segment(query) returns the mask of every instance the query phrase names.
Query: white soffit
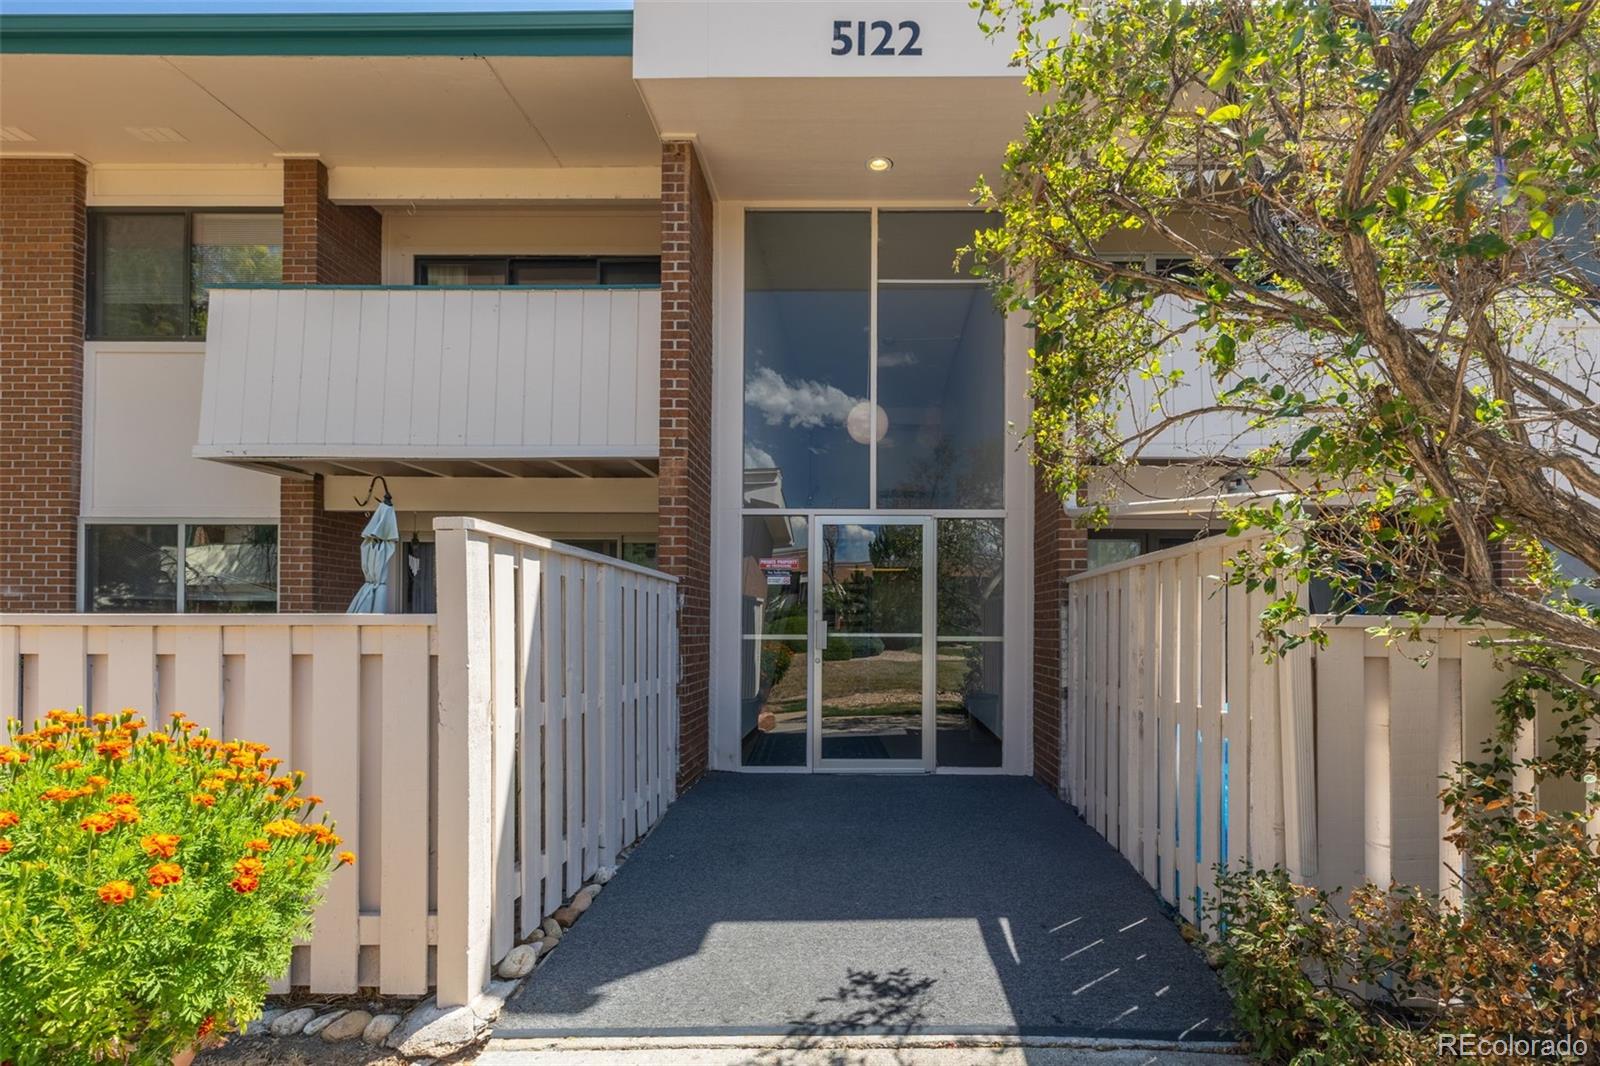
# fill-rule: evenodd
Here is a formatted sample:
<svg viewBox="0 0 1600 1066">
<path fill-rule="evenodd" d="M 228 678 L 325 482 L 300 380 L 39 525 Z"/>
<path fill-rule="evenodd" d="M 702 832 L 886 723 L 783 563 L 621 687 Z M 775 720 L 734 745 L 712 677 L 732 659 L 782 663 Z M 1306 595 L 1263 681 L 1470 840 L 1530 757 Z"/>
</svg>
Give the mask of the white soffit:
<svg viewBox="0 0 1600 1066">
<path fill-rule="evenodd" d="M 215 164 L 271 161 L 277 153 L 316 153 L 332 167 L 626 167 L 659 165 L 659 145 L 626 57 L 445 57 L 105 56 L 10 54 L 0 57 L 0 123 L 22 127 L 36 138 L 25 146 L 29 154 L 75 154 L 95 163 Z M 185 140 L 169 143 L 141 140 L 127 133 L 128 128 L 162 127 L 176 130 Z"/>
<path fill-rule="evenodd" d="M 1008 37 L 986 37 L 965 0 L 888 0 L 858 11 L 802 0 L 636 0 L 634 74 L 663 134 L 696 136 L 720 198 L 736 200 L 959 202 L 967 199 L 978 175 L 997 177 L 1006 144 L 1023 128 L 1029 105 L 1019 70 L 1010 65 L 1013 43 Z M 865 161 L 881 155 L 895 161 L 887 173 L 868 172 Z"/>
</svg>

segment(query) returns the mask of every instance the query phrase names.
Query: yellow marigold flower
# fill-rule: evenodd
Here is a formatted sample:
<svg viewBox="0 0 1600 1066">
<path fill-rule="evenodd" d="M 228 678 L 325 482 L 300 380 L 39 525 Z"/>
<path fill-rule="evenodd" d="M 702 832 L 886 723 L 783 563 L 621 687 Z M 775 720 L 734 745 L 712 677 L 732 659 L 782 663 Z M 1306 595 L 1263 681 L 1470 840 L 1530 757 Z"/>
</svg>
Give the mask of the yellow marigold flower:
<svg viewBox="0 0 1600 1066">
<path fill-rule="evenodd" d="M 153 888 L 146 891 L 147 898 L 154 899 L 159 899 L 163 897 L 163 893 L 161 889 Z"/>
<path fill-rule="evenodd" d="M 264 863 L 259 859 L 252 856 L 245 856 L 236 861 L 233 868 L 234 872 L 240 876 L 259 877 L 264 871 Z"/>
<path fill-rule="evenodd" d="M 199 785 L 201 789 L 213 792 L 220 792 L 226 788 L 226 782 L 217 778 L 211 777 L 201 781 Z"/>
<path fill-rule="evenodd" d="M 191 803 L 205 807 L 212 807 L 215 803 L 215 799 L 212 795 L 205 793 L 199 793 L 191 796 Z"/>
<path fill-rule="evenodd" d="M 79 769 L 83 767 L 83 763 L 78 760 L 64 760 L 54 766 L 57 772 L 64 773 Z"/>
<path fill-rule="evenodd" d="M 346 850 L 339 853 L 338 858 L 338 865 L 354 865 L 356 861 L 356 855 L 351 851 Z"/>
<path fill-rule="evenodd" d="M 20 764 L 28 761 L 30 757 L 25 753 L 14 749 L 10 747 L 0 747 L 0 765 L 16 764 Z"/>
<path fill-rule="evenodd" d="M 93 812 L 79 822 L 80 828 L 97 834 L 102 834 L 111 830 L 117 825 L 118 819 L 112 814 L 105 812 Z"/>
<path fill-rule="evenodd" d="M 247 876 L 241 874 L 232 879 L 229 883 L 231 888 L 238 894 L 247 894 L 256 890 L 259 885 L 259 878 L 252 876 Z"/>
<path fill-rule="evenodd" d="M 183 873 L 182 869 L 178 864 L 170 862 L 160 862 L 150 867 L 147 876 L 151 886 L 161 887 L 181 883 Z"/>
<path fill-rule="evenodd" d="M 246 847 L 251 850 L 261 852 L 265 852 L 269 850 L 271 846 L 271 842 L 264 838 L 255 838 L 246 842 Z"/>
<path fill-rule="evenodd" d="M 137 798 L 132 793 L 124 792 L 111 794 L 106 797 L 106 802 L 113 804 L 133 804 L 137 803 Z"/>
<path fill-rule="evenodd" d="M 150 743 L 160 745 L 165 745 L 171 743 L 171 738 L 168 734 L 162 733 L 153 733 L 145 739 Z"/>
<path fill-rule="evenodd" d="M 301 831 L 301 823 L 290 819 L 278 819 L 270 822 L 263 826 L 263 831 L 268 835 L 283 838 L 291 838 L 298 835 Z"/>
<path fill-rule="evenodd" d="M 114 804 L 110 811 L 116 820 L 125 824 L 134 824 L 140 821 L 140 813 L 135 805 L 128 803 Z"/>
<path fill-rule="evenodd" d="M 181 838 L 178 834 L 163 833 L 148 835 L 142 838 L 140 842 L 144 851 L 153 857 L 170 858 L 174 855 Z"/>
<path fill-rule="evenodd" d="M 99 899 L 105 903 L 113 905 L 120 905 L 127 902 L 133 898 L 135 894 L 134 886 L 130 882 L 123 880 L 113 880 L 100 886 L 98 890 Z"/>
<path fill-rule="evenodd" d="M 14 844 L 7 838 L 0 838 L 0 855 L 6 854 L 13 850 Z"/>
<path fill-rule="evenodd" d="M 20 817 L 16 812 L 8 810 L 0 810 L 0 829 L 11 827 L 20 824 Z"/>
<path fill-rule="evenodd" d="M 105 725 L 113 723 L 117 719 L 113 715 L 103 712 L 92 714 L 90 721 L 97 725 Z"/>
<path fill-rule="evenodd" d="M 296 810 L 303 806 L 305 801 L 298 797 L 290 796 L 285 796 L 282 801 L 283 805 L 290 810 Z"/>
</svg>

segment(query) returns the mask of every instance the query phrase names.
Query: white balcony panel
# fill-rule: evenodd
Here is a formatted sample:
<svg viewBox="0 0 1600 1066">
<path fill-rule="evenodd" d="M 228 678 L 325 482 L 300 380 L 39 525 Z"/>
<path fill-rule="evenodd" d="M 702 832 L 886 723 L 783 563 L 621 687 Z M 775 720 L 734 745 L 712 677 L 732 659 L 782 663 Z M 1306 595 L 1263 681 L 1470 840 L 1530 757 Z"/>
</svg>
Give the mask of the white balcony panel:
<svg viewBox="0 0 1600 1066">
<path fill-rule="evenodd" d="M 655 289 L 486 289 L 285 287 L 212 291 L 196 457 L 245 461 L 306 459 L 656 458 L 658 450 L 660 292 Z"/>
</svg>

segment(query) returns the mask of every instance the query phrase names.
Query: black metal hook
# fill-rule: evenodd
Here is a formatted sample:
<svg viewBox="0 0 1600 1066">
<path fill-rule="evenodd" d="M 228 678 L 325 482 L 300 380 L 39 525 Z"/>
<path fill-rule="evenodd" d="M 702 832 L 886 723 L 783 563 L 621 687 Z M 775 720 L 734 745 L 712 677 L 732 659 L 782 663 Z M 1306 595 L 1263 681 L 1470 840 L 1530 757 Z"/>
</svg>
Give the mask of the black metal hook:
<svg viewBox="0 0 1600 1066">
<path fill-rule="evenodd" d="M 371 502 L 375 493 L 375 487 L 379 482 L 383 482 L 383 493 L 382 502 L 392 506 L 392 498 L 385 477 L 381 475 L 374 475 L 369 485 L 369 489 L 366 498 L 353 498 L 358 506 L 365 507 Z"/>
</svg>

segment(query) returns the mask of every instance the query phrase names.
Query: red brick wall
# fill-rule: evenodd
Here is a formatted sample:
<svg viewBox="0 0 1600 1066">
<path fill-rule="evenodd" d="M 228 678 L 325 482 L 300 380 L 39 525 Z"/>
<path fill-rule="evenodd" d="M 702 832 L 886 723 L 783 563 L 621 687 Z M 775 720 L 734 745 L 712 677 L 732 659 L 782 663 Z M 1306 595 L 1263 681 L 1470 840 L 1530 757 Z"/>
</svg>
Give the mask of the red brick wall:
<svg viewBox="0 0 1600 1066">
<path fill-rule="evenodd" d="M 661 211 L 662 300 L 660 401 L 659 566 L 680 579 L 679 789 L 689 787 L 707 770 L 709 746 L 709 602 L 711 498 L 712 296 L 712 199 L 694 145 L 688 141 L 663 144 Z"/>
<path fill-rule="evenodd" d="M 359 511 L 326 511 L 324 504 L 324 483 L 321 475 L 313 479 L 283 479 L 280 491 L 279 563 L 280 612 L 344 612 L 363 581 L 359 553 L 360 534 L 369 516 Z"/>
<path fill-rule="evenodd" d="M 1061 607 L 1065 598 L 1065 579 L 1087 568 L 1087 532 L 1073 524 L 1064 512 L 1061 500 L 1036 472 L 1034 504 L 1034 571 L 1035 575 L 1033 673 L 1033 775 L 1056 794 L 1060 788 L 1062 704 Z"/>
<path fill-rule="evenodd" d="M 86 255 L 85 166 L 74 159 L 0 159 L 0 611 L 70 611 L 75 609 L 82 442 L 83 354 Z"/>
<path fill-rule="evenodd" d="M 319 159 L 290 159 L 284 161 L 284 282 L 296 284 L 376 284 L 381 282 L 381 214 L 367 206 L 338 206 L 327 199 L 328 173 Z M 359 537 L 368 516 L 356 511 L 327 512 L 323 505 L 323 479 L 308 480 L 285 479 L 281 482 L 279 564 L 280 610 L 343 612 L 362 582 L 359 564 Z"/>
<path fill-rule="evenodd" d="M 284 220 L 283 281 L 294 284 L 376 284 L 381 282 L 382 215 L 370 206 L 341 206 L 328 200 L 328 171 L 318 159 L 288 159 L 284 161 Z"/>
</svg>

